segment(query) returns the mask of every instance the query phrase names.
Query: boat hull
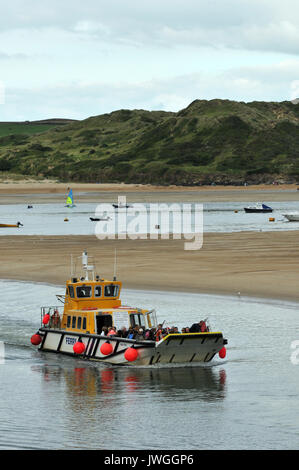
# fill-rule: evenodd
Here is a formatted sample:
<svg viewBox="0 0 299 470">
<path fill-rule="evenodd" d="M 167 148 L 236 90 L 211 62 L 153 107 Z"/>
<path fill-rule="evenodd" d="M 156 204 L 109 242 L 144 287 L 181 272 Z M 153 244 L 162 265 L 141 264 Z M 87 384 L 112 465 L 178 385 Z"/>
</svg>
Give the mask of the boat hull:
<svg viewBox="0 0 299 470">
<path fill-rule="evenodd" d="M 244 208 L 244 211 L 247 213 L 269 213 L 273 212 L 273 209 L 262 209 L 248 208 Z"/>
<path fill-rule="evenodd" d="M 39 350 L 72 356 L 87 360 L 107 363 L 115 365 L 144 366 L 159 364 L 180 364 L 202 362 L 209 362 L 220 350 L 227 342 L 223 337 L 221 332 L 194 333 L 184 334 L 172 334 L 165 337 L 160 342 L 148 341 L 138 341 L 126 338 L 112 337 L 108 337 L 91 334 L 82 334 L 61 330 L 57 330 L 46 328 L 41 328 L 38 333 L 42 336 L 42 340 Z M 133 346 L 138 352 L 137 359 L 131 362 L 126 359 L 124 354 L 126 350 Z M 82 341 L 85 345 L 85 349 L 84 353 L 79 355 L 74 353 L 73 346 L 78 340 Z M 113 350 L 111 354 L 107 355 L 102 354 L 101 349 L 102 344 L 108 341 L 112 344 Z"/>
<path fill-rule="evenodd" d="M 299 214 L 284 214 L 282 215 L 288 219 L 288 221 L 293 222 L 299 222 Z"/>
</svg>

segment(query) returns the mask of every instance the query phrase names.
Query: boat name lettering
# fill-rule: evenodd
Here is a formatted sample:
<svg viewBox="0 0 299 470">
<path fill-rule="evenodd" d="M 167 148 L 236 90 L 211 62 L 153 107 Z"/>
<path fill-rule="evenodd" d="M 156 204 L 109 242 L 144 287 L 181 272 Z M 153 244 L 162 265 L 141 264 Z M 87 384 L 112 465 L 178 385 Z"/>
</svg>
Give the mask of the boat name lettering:
<svg viewBox="0 0 299 470">
<path fill-rule="evenodd" d="M 73 337 L 67 337 L 65 338 L 66 344 L 74 345 L 76 343 L 77 339 Z"/>
</svg>

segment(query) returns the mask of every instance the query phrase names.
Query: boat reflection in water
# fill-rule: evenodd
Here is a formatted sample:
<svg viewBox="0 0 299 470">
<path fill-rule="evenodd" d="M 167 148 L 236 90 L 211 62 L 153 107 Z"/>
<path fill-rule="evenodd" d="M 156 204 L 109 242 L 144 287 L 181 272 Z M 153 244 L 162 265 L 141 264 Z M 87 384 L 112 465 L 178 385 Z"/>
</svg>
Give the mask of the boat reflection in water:
<svg viewBox="0 0 299 470">
<path fill-rule="evenodd" d="M 98 407 L 109 406 L 110 401 L 114 409 L 121 409 L 123 402 L 128 403 L 131 395 L 135 403 L 142 399 L 154 397 L 162 402 L 175 400 L 177 402 L 189 400 L 208 402 L 224 400 L 226 392 L 226 370 L 217 366 L 199 366 L 186 368 L 182 367 L 136 368 L 90 367 L 86 366 L 71 368 L 56 367 L 46 365 L 39 367 L 34 366 L 34 370 L 40 372 L 46 382 L 53 381 L 65 384 L 68 396 L 67 403 L 72 408 L 72 412 L 80 411 L 82 406 Z"/>
</svg>

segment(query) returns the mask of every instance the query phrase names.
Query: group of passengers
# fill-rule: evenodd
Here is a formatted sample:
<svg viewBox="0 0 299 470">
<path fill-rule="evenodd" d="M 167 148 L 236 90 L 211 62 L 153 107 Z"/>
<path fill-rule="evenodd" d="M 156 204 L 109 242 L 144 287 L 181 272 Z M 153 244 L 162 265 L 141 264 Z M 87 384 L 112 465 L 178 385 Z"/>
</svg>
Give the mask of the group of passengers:
<svg viewBox="0 0 299 470">
<path fill-rule="evenodd" d="M 115 326 L 109 326 L 111 327 L 104 326 L 102 329 L 101 335 L 106 336 L 114 336 L 122 338 L 133 339 L 137 341 L 149 340 L 152 341 L 159 341 L 168 335 L 173 334 L 195 333 L 200 332 L 208 332 L 209 329 L 204 320 L 199 322 L 195 323 L 190 327 L 184 327 L 179 331 L 178 327 L 174 326 L 170 327 L 163 327 L 163 324 L 159 324 L 157 328 L 145 329 L 140 326 L 130 327 L 127 329 L 124 325 L 121 329 L 117 330 Z"/>
</svg>

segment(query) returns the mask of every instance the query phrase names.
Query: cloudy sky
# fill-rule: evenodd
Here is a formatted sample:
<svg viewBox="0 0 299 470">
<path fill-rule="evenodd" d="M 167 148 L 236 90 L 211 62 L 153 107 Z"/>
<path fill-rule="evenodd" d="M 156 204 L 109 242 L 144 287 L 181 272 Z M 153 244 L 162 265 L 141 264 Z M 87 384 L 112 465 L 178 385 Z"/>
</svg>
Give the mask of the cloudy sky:
<svg viewBox="0 0 299 470">
<path fill-rule="evenodd" d="M 299 3 L 294 0 L 78 0 L 11 0 L 1 4 L 0 30 L 0 120 L 30 120 L 57 117 L 81 119 L 123 108 L 178 111 L 195 99 L 232 99 L 240 101 L 282 101 L 299 97 Z"/>
</svg>

